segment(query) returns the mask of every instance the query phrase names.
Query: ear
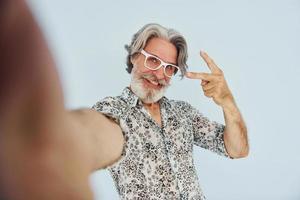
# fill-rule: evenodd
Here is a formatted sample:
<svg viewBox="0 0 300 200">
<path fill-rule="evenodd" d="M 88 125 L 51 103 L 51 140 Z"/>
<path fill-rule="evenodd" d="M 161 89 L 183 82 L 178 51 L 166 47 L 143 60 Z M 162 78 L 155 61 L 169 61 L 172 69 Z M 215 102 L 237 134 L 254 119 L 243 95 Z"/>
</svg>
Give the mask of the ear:
<svg viewBox="0 0 300 200">
<path fill-rule="evenodd" d="M 134 63 L 136 59 L 137 58 L 134 58 L 133 54 L 130 58 L 131 63 L 134 65 Z"/>
<path fill-rule="evenodd" d="M 134 54 L 130 57 L 131 64 L 132 63 L 134 66 L 137 61 L 139 57 L 139 55 L 140 54 L 136 53 Z"/>
</svg>

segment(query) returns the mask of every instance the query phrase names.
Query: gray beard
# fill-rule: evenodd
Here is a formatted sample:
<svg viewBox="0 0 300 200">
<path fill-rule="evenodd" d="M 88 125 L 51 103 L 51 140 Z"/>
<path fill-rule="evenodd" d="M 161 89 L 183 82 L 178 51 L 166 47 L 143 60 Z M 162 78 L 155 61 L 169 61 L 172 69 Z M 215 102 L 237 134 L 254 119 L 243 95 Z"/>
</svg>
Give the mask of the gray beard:
<svg viewBox="0 0 300 200">
<path fill-rule="evenodd" d="M 143 84 L 143 78 L 137 75 L 136 69 L 132 71 L 131 84 L 130 84 L 132 92 L 141 99 L 141 101 L 148 104 L 150 103 L 154 103 L 161 99 L 164 95 L 168 87 L 168 85 L 164 86 L 160 89 L 158 90 L 149 88 L 145 88 Z"/>
</svg>

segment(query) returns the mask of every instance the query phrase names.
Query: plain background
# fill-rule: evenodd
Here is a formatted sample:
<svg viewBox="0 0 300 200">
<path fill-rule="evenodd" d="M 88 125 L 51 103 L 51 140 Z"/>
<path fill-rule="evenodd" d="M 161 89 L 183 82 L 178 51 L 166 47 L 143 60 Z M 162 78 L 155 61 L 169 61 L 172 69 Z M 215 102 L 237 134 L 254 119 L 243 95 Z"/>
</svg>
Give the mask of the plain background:
<svg viewBox="0 0 300 200">
<path fill-rule="evenodd" d="M 194 156 L 201 187 L 209 200 L 263 200 L 267 199 L 280 200 L 300 200 L 300 136 L 299 105 L 300 99 L 299 90 L 300 62 L 299 58 L 300 46 L 300 0 L 221 1 L 213 0 L 209 1 L 201 0 L 190 1 L 176 0 L 156 0 L 148 1 L 138 0 L 118 1 L 112 0 L 108 1 L 92 0 L 79 1 L 73 0 L 30 0 L 29 2 L 45 34 L 57 64 L 65 94 L 66 106 L 70 108 L 90 107 L 97 101 L 105 97 L 118 95 L 129 84 L 130 76 L 125 70 L 125 61 L 126 53 L 123 46 L 130 42 L 132 35 L 146 23 L 155 22 L 176 29 L 186 37 L 189 49 L 189 71 L 207 72 L 208 68 L 199 56 L 200 49 L 207 51 L 225 73 L 225 77 L 247 124 L 251 152 L 247 158 L 232 160 L 227 159 L 200 148 L 195 148 Z M 188 101 L 212 120 L 224 123 L 222 110 L 211 100 L 204 96 L 198 81 L 184 79 L 173 83 L 166 95 L 169 98 L 184 100 Z M 108 172 L 103 170 L 91 174 L 91 183 L 96 199 L 113 200 L 118 198 L 114 184 Z"/>
</svg>

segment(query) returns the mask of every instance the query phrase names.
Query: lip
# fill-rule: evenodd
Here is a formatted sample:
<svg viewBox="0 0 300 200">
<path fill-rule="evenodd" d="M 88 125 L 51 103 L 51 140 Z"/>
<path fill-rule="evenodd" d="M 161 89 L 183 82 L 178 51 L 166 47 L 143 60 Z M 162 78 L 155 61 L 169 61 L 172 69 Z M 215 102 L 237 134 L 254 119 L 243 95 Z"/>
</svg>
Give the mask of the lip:
<svg viewBox="0 0 300 200">
<path fill-rule="evenodd" d="M 143 81 L 145 85 L 154 89 L 161 89 L 162 87 L 163 86 L 159 84 L 157 85 L 152 84 L 148 79 L 144 78 Z"/>
</svg>

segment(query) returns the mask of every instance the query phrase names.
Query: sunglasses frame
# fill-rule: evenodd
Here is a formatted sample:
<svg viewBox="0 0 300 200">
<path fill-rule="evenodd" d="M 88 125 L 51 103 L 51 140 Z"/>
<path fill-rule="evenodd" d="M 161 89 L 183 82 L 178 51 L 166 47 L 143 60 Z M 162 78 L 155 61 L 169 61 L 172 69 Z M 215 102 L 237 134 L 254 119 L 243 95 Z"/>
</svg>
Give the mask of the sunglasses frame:
<svg viewBox="0 0 300 200">
<path fill-rule="evenodd" d="M 164 67 L 164 74 L 168 77 L 170 78 L 176 74 L 180 69 L 178 66 L 170 63 L 167 63 L 162 60 L 158 57 L 147 52 L 143 49 L 142 48 L 141 53 L 145 56 L 144 65 L 145 67 L 149 69 L 154 71 L 160 69 L 163 65 Z M 149 56 L 150 58 L 150 56 L 155 58 L 159 60 L 160 61 L 160 65 L 156 68 L 154 69 L 148 66 L 147 66 L 146 62 L 148 58 Z M 174 67 L 178 70 L 176 71 L 175 69 L 175 73 L 171 76 L 167 75 L 166 70 L 166 66 L 168 66 L 169 65 Z"/>
</svg>

